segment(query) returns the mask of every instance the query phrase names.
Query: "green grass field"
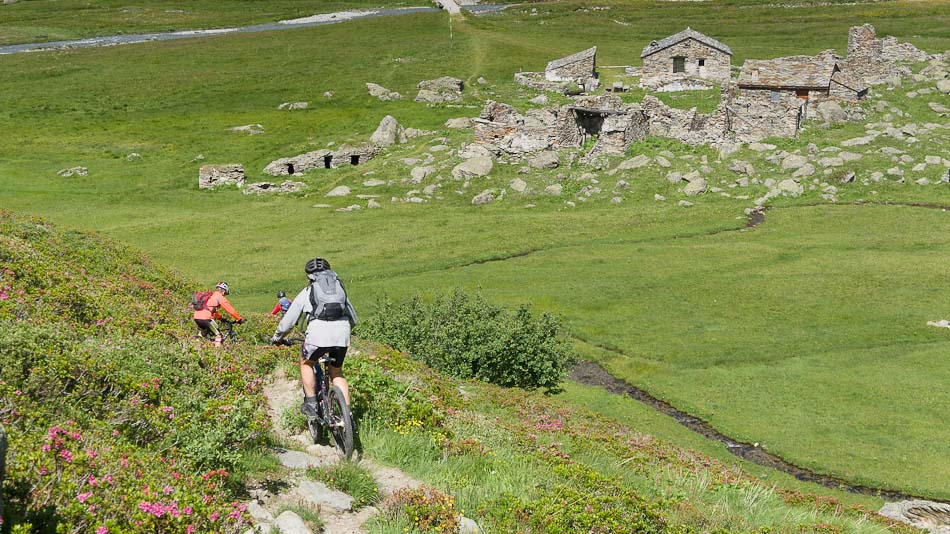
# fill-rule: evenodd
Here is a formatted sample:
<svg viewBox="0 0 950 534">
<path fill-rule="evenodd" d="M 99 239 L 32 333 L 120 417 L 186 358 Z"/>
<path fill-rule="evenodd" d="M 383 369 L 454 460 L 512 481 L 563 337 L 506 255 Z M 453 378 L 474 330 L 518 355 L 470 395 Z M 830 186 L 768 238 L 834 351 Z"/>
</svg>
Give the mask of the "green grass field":
<svg viewBox="0 0 950 534">
<path fill-rule="evenodd" d="M 511 82 L 515 70 L 541 70 L 547 61 L 596 43 L 600 64 L 636 64 L 643 44 L 689 25 L 728 43 L 741 59 L 845 48 L 848 26 L 865 22 L 935 53 L 950 48 L 950 13 L 943 2 L 895 2 L 776 9 L 741 1 L 703 4 L 609 3 L 610 11 L 579 11 L 581 3 L 538 4 L 536 17 L 527 5 L 494 15 L 450 22 L 444 14 L 411 15 L 324 27 L 77 51 L 0 56 L 0 206 L 99 231 L 142 248 L 154 259 L 208 284 L 225 277 L 232 285 L 237 309 L 269 310 L 276 289 L 298 290 L 304 261 L 316 254 L 327 256 L 344 278 L 362 312 L 379 296 L 479 287 L 493 301 L 532 304 L 564 315 L 581 355 L 600 360 L 615 374 L 705 419 L 729 435 L 759 443 L 793 462 L 854 481 L 948 499 L 950 428 L 946 426 L 949 333 L 924 326 L 927 320 L 946 318 L 944 265 L 950 252 L 946 211 L 883 205 L 887 202 L 950 203 L 950 189 L 895 183 L 839 185 L 839 205 L 820 205 L 819 190 L 798 199 L 778 199 L 760 227 L 746 231 L 743 212 L 753 201 L 707 194 L 688 209 L 675 205 L 682 197 L 655 167 L 618 175 L 594 171 L 605 190 L 619 177 L 631 183 L 620 204 L 609 203 L 610 194 L 568 207 L 589 169 L 577 165 L 525 176 L 535 193 L 565 172 L 565 198 L 532 195 L 471 207 L 471 196 L 519 176 L 517 165 L 497 165 L 490 176 L 464 190 L 450 179 L 428 204 L 390 203 L 417 186 L 399 183 L 410 171 L 399 159 L 429 154 L 432 137 L 392 150 L 364 166 L 307 174 L 308 193 L 286 197 L 249 197 L 233 190 L 197 191 L 197 168 L 203 163 L 244 163 L 252 182 L 266 178 L 260 170 L 273 159 L 369 136 L 384 115 L 393 114 L 403 125 L 436 131 L 449 117 L 475 116 L 487 97 L 522 106 L 535 94 Z M 417 81 L 452 74 L 469 83 L 463 107 L 429 108 L 411 101 Z M 907 147 L 880 137 L 853 168 L 864 174 L 894 165 L 878 148 L 900 145 L 919 161 L 929 154 L 947 155 L 944 132 Z M 632 147 L 631 154 L 667 151 L 709 160 L 710 177 L 727 183 L 736 177 L 712 150 L 652 139 Z M 811 127 L 800 139 L 775 142 L 791 152 L 811 142 L 824 147 L 864 133 L 860 123 L 821 130 Z M 321 202 L 340 208 L 357 201 L 322 197 L 340 183 L 380 197 L 383 209 L 344 213 L 312 206 Z M 265 19 L 265 12 L 238 11 L 198 2 L 193 11 L 206 10 L 198 25 L 226 25 Z M 919 99 L 905 97 L 913 83 L 883 95 L 919 123 L 946 121 Z M 102 12 L 94 23 L 61 26 L 64 35 L 137 28 Z M 41 24 L 48 3 L 38 0 L 1 7 L 0 15 L 33 11 L 16 24 Z M 381 103 L 366 94 L 364 83 L 373 81 L 404 94 L 404 100 Z M 748 150 L 736 155 L 754 162 L 762 178 L 781 178 L 782 172 Z M 330 10 L 271 1 L 266 16 Z M 264 124 L 265 134 L 245 137 L 226 128 L 251 123 Z M 360 186 L 366 170 L 393 183 L 371 190 Z M 55 171 L 77 165 L 89 167 L 89 177 L 60 178 Z M 471 131 L 444 131 L 452 148 L 470 140 Z M 310 100 L 310 110 L 278 112 L 278 103 Z M 931 166 L 919 175 L 936 182 L 945 170 Z M 446 157 L 435 163 L 446 177 L 456 161 Z M 19 37 L 0 31 L 6 42 L 36 39 L 29 31 Z M 678 158 L 676 168 L 695 164 Z M 948 97 L 929 95 L 947 106 Z M 670 199 L 655 203 L 654 192 Z"/>
</svg>

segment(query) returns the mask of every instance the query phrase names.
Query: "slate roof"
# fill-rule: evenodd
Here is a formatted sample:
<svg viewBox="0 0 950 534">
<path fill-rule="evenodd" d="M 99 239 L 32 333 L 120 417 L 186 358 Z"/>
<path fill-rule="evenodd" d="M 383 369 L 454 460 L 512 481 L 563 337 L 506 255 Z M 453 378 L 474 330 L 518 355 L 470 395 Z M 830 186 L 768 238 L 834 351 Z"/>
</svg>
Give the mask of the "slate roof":
<svg viewBox="0 0 950 534">
<path fill-rule="evenodd" d="M 641 58 L 644 58 L 687 39 L 691 38 L 710 47 L 721 51 L 731 56 L 732 54 L 730 47 L 721 42 L 692 29 L 688 27 L 684 30 L 659 41 L 653 41 L 642 50 Z"/>
<path fill-rule="evenodd" d="M 590 48 L 563 58 L 554 60 L 548 63 L 545 69 L 546 71 L 563 67 L 584 60 L 595 58 L 596 52 L 596 46 Z"/>
<path fill-rule="evenodd" d="M 869 89 L 868 85 L 852 77 L 847 75 L 840 71 L 837 71 L 832 75 L 831 80 L 858 93 L 864 92 Z"/>
<path fill-rule="evenodd" d="M 837 68 L 834 61 L 808 56 L 791 56 L 766 60 L 746 60 L 741 68 L 738 81 L 739 87 L 754 88 L 783 89 L 829 89 L 831 79 Z"/>
</svg>

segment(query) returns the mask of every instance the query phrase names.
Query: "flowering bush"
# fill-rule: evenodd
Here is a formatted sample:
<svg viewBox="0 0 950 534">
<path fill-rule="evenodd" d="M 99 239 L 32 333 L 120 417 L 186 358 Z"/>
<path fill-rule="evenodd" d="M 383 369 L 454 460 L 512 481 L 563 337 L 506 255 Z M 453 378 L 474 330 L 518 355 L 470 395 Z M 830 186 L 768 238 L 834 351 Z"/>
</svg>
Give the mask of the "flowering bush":
<svg viewBox="0 0 950 534">
<path fill-rule="evenodd" d="M 403 519 L 421 532 L 442 532 L 451 533 L 457 531 L 459 514 L 456 509 L 454 497 L 447 495 L 432 487 L 423 486 L 415 489 L 409 488 L 398 490 L 387 498 L 383 504 L 383 508 L 391 521 L 397 521 Z"/>
<path fill-rule="evenodd" d="M 265 376 L 276 360 L 276 352 L 242 344 L 216 350 L 189 337 L 186 284 L 142 257 L 90 234 L 57 231 L 39 220 L 19 217 L 0 211 L 0 358 L 0 419 L 10 437 L 3 493 L 2 527 L 14 533 L 39 532 L 125 533 L 138 532 L 243 532 L 251 520 L 233 493 L 228 477 L 245 450 L 262 446 L 268 426 L 261 389 Z"/>
</svg>

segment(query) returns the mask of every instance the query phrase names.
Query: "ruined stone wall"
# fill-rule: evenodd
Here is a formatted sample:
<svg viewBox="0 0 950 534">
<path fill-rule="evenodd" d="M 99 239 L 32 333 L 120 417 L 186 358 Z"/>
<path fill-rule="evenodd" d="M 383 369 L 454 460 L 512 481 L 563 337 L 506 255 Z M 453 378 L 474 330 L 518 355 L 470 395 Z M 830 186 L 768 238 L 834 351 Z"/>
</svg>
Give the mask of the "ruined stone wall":
<svg viewBox="0 0 950 534">
<path fill-rule="evenodd" d="M 805 102 L 790 91 L 781 91 L 778 102 L 772 101 L 772 91 L 768 90 L 740 89 L 729 107 L 729 127 L 738 142 L 753 142 L 769 137 L 796 137 L 805 113 Z"/>
<path fill-rule="evenodd" d="M 730 70 L 731 56 L 723 52 L 692 39 L 687 39 L 677 44 L 643 58 L 642 78 L 646 78 L 673 73 L 673 58 L 681 56 L 686 58 L 685 65 L 686 74 L 720 83 L 729 81 L 731 74 Z M 702 68 L 698 66 L 698 59 L 705 59 L 705 64 Z"/>
<path fill-rule="evenodd" d="M 847 57 L 850 59 L 856 59 L 861 58 L 869 60 L 880 60 L 883 49 L 883 45 L 881 40 L 877 39 L 875 27 L 869 24 L 863 24 L 865 25 L 850 27 L 848 37 L 848 46 Z"/>
<path fill-rule="evenodd" d="M 726 133 L 725 126 L 725 121 L 722 114 L 715 112 L 708 115 L 698 113 L 695 108 L 687 110 L 671 108 L 655 97 L 647 95 L 640 104 L 649 118 L 649 128 L 648 133 L 655 136 L 673 138 L 691 145 L 715 143 L 721 140 Z"/>
<path fill-rule="evenodd" d="M 623 114 L 609 115 L 605 119 L 596 144 L 587 157 L 600 154 L 624 154 L 633 142 L 644 139 L 649 132 L 649 118 L 646 112 L 639 106 L 630 106 Z"/>
<path fill-rule="evenodd" d="M 913 44 L 901 42 L 893 37 L 877 38 L 875 28 L 869 24 L 849 28 L 848 55 L 840 64 L 842 71 L 851 77 L 868 84 L 873 85 L 881 83 L 889 76 L 910 74 L 909 70 L 899 65 L 898 62 L 916 62 L 928 60 L 931 56 L 925 52 L 918 49 Z"/>
<path fill-rule="evenodd" d="M 596 77 L 595 70 L 595 57 L 591 56 L 563 66 L 545 71 L 545 78 L 549 81 L 562 81 L 585 80 L 588 78 Z"/>
</svg>

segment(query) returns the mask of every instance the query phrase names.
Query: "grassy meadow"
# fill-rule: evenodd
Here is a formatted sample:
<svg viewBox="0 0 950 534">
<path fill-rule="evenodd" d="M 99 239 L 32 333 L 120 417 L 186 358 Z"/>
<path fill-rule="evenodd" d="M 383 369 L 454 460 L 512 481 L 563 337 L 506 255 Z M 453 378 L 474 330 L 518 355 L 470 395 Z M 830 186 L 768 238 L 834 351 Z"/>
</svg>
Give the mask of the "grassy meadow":
<svg viewBox="0 0 950 534">
<path fill-rule="evenodd" d="M 651 167 L 614 174 L 578 165 L 520 175 L 518 165 L 497 164 L 488 178 L 477 179 L 467 188 L 449 178 L 426 203 L 389 202 L 427 184 L 402 184 L 412 167 L 400 160 L 436 154 L 437 175 L 448 176 L 457 159 L 428 149 L 443 144 L 458 149 L 472 133 L 441 128 L 447 118 L 476 115 L 488 97 L 525 108 L 536 93 L 512 83 L 513 71 L 542 69 L 547 61 L 595 44 L 603 65 L 638 64 L 642 45 L 690 26 L 731 45 L 736 66 L 745 58 L 814 53 L 831 47 L 844 54 L 849 26 L 866 22 L 934 53 L 950 48 L 950 14 L 944 1 L 902 2 L 778 8 L 739 1 L 707 3 L 605 2 L 605 11 L 577 2 L 523 5 L 498 14 L 450 20 L 441 12 L 353 22 L 325 27 L 95 49 L 0 56 L 0 206 L 78 228 L 98 230 L 142 249 L 158 262 L 209 284 L 224 277 L 234 287 L 233 301 L 240 311 L 270 309 L 276 289 L 295 291 L 302 285 L 302 264 L 317 253 L 328 258 L 343 276 L 361 312 L 380 297 L 475 287 L 496 302 L 525 303 L 563 315 L 581 356 L 599 360 L 614 374 L 712 423 L 726 434 L 759 444 L 797 464 L 857 482 L 948 499 L 950 429 L 946 425 L 949 334 L 924 324 L 947 316 L 944 294 L 950 214 L 893 203 L 950 204 L 947 185 L 916 186 L 919 176 L 937 184 L 946 169 L 939 165 L 908 173 L 906 182 L 861 183 L 860 177 L 896 165 L 880 148 L 899 148 L 920 163 L 927 154 L 948 157 L 945 128 L 910 145 L 882 136 L 862 150 L 857 183 L 838 186 L 837 205 L 820 199 L 821 186 L 797 199 L 775 199 L 761 226 L 747 230 L 744 212 L 766 189 L 727 189 L 736 177 L 711 149 L 651 138 L 632 147 L 629 155 L 674 152 L 674 170 L 694 169 L 705 156 L 711 181 L 733 196 L 707 193 L 687 209 L 676 205 L 684 197 L 663 178 L 668 170 Z M 243 163 L 250 181 L 269 179 L 260 170 L 273 159 L 345 142 L 365 140 L 388 113 L 405 126 L 440 132 L 392 149 L 364 166 L 312 172 L 301 178 L 310 188 L 301 195 L 254 197 L 232 190 L 198 191 L 197 168 L 204 163 Z M 111 12 L 44 20 L 57 10 L 43 0 L 0 6 L 0 44 L 44 38 L 29 25 L 50 25 L 49 39 L 116 31 L 150 30 L 171 24 L 150 2 L 151 21 L 118 23 Z M 337 3 L 257 2 L 245 10 L 195 1 L 187 27 L 240 24 L 337 9 Z M 445 74 L 467 81 L 464 104 L 431 108 L 412 102 L 416 82 Z M 927 106 L 928 100 L 950 105 L 946 96 L 908 97 L 906 92 L 929 85 L 908 80 L 897 90 L 876 89 L 883 99 L 918 123 L 947 123 Z M 804 151 L 808 142 L 824 148 L 864 134 L 862 123 L 810 129 L 797 140 L 774 140 L 779 149 Z M 338 184 L 378 196 L 383 209 L 339 213 L 333 209 L 365 201 L 322 196 Z M 525 199 L 513 193 L 487 206 L 471 206 L 471 198 L 485 188 L 502 188 L 516 176 L 530 182 Z M 746 148 L 733 157 L 753 162 L 761 179 L 788 176 Z M 381 103 L 366 93 L 366 81 L 403 93 L 402 100 Z M 605 194 L 581 201 L 585 173 L 592 173 Z M 61 178 L 55 172 L 78 164 L 89 168 L 89 177 Z M 227 129 L 254 122 L 266 132 L 251 137 Z M 307 111 L 277 111 L 280 102 L 310 101 Z M 564 398 L 590 404 L 589 392 L 571 387 Z M 697 105 L 695 96 L 665 95 L 671 105 Z M 540 195 L 547 183 L 563 183 L 563 197 Z M 629 418 L 631 408 L 618 405 L 603 410 L 614 418 Z M 384 187 L 362 187 L 368 177 L 389 181 Z M 869 121 L 881 121 L 890 109 L 869 112 Z M 629 181 L 630 188 L 609 193 L 618 179 Z"/>
</svg>

